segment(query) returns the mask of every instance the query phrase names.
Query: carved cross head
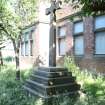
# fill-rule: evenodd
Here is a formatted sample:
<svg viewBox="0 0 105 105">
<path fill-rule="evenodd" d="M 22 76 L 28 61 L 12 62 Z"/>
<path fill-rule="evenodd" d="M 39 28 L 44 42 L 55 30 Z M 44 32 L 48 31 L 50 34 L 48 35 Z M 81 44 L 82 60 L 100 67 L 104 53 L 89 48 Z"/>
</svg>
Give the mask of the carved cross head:
<svg viewBox="0 0 105 105">
<path fill-rule="evenodd" d="M 51 4 L 50 8 L 47 8 L 46 11 L 46 15 L 48 15 L 52 13 L 54 14 L 56 10 L 60 9 L 60 5 L 63 3 L 61 1 L 57 1 L 56 3 L 56 0 L 52 0 L 51 3 Z"/>
</svg>

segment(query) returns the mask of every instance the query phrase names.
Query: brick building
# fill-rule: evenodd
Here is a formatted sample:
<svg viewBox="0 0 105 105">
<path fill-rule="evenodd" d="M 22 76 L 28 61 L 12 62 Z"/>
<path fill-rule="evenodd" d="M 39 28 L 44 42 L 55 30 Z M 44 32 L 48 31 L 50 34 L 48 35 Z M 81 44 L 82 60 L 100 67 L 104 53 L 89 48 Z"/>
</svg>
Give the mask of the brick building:
<svg viewBox="0 0 105 105">
<path fill-rule="evenodd" d="M 47 16 L 45 15 L 45 11 L 46 7 L 50 4 L 43 2 L 45 3 L 41 2 L 43 3 L 40 3 L 39 8 L 38 21 L 37 21 L 33 24 L 24 28 L 22 32 L 22 37 L 23 37 L 21 42 L 20 53 L 20 68 L 27 68 L 33 66 L 33 65 L 42 64 L 46 66 L 48 65 L 48 59 L 49 43 L 49 16 Z"/>
<path fill-rule="evenodd" d="M 67 5 L 62 9 L 57 11 L 57 39 L 56 37 L 57 45 L 57 64 L 62 64 L 64 55 L 68 54 L 69 55 L 74 55 L 77 65 L 81 67 L 82 68 L 86 68 L 90 70 L 94 70 L 98 71 L 103 72 L 105 71 L 105 14 L 100 15 L 93 17 L 86 17 L 80 18 L 79 15 L 79 10 L 76 10 L 76 12 L 71 8 L 72 7 Z M 49 40 L 49 18 L 48 16 L 44 16 L 44 19 L 40 19 L 40 17 L 38 21 L 35 25 L 34 23 L 35 28 L 33 36 L 33 45 L 31 46 L 33 50 L 33 56 L 20 56 L 22 63 L 24 59 L 25 62 L 23 63 L 24 65 L 27 60 L 27 65 L 28 63 L 32 64 L 36 62 L 36 58 L 38 57 L 38 59 L 40 54 L 41 56 L 42 61 L 44 58 L 45 65 L 48 65 L 48 54 L 49 48 L 48 44 Z M 73 21 L 70 20 L 70 16 L 71 16 L 74 15 L 74 17 Z M 42 13 L 41 11 L 41 15 L 44 15 L 45 10 L 44 12 L 45 6 Z M 28 60 L 32 58 L 34 59 L 32 60 Z M 44 36 L 45 34 L 46 36 L 46 37 Z M 21 48 L 22 50 L 22 45 Z"/>
</svg>

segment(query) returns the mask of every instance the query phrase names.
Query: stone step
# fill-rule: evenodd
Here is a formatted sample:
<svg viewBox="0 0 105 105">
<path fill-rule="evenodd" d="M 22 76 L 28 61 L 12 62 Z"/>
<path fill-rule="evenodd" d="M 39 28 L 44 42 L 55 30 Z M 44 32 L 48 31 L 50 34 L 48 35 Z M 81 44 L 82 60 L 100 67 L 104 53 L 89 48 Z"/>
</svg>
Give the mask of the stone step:
<svg viewBox="0 0 105 105">
<path fill-rule="evenodd" d="M 54 87 L 48 88 L 47 90 L 47 94 L 50 95 L 54 94 L 55 95 L 63 93 L 62 94 L 64 93 L 75 92 L 76 92 L 80 89 L 80 85 L 78 85 L 75 83 L 71 84 L 61 85 Z"/>
<path fill-rule="evenodd" d="M 67 68 L 57 67 L 38 67 L 38 70 L 49 72 L 56 72 L 65 71 L 69 70 Z"/>
<path fill-rule="evenodd" d="M 67 72 L 69 71 L 65 68 L 55 67 L 39 67 L 38 70 L 35 71 L 34 69 L 34 71 L 32 75 L 31 75 L 29 80 L 27 80 L 25 86 L 24 84 L 24 88 L 28 91 L 33 94 L 35 94 L 39 96 L 44 98 L 53 97 L 53 96 L 55 97 L 61 95 L 68 94 L 72 94 L 72 95 L 79 92 L 77 91 L 80 90 L 80 84 L 79 86 L 76 82 L 76 78 L 72 76 L 72 73 L 71 72 Z"/>
<path fill-rule="evenodd" d="M 34 91 L 39 93 L 40 94 L 44 95 L 45 97 L 46 93 L 46 89 L 41 87 L 42 86 L 37 85 L 37 84 L 30 81 L 27 81 L 26 86 L 25 84 L 26 87 L 31 89 L 34 90 Z"/>
<path fill-rule="evenodd" d="M 31 80 L 27 80 L 27 85 L 26 86 L 42 94 L 43 95 L 53 95 L 51 94 L 55 95 L 59 93 L 63 93 L 77 91 L 80 89 L 80 86 L 75 83 L 61 84 L 60 85 L 46 86 L 43 84 L 41 84 Z"/>
<path fill-rule="evenodd" d="M 65 96 L 70 95 L 68 96 L 78 95 L 78 92 L 77 91 L 73 92 L 69 92 L 65 93 L 62 94 L 62 93 L 55 95 L 50 96 L 52 95 L 43 95 L 36 91 L 32 89 L 27 87 L 28 86 L 23 86 L 24 89 L 28 91 L 26 92 L 29 92 L 34 95 L 37 96 L 41 97 L 42 98 L 46 99 L 54 97 Z"/>
<path fill-rule="evenodd" d="M 25 85 L 22 87 L 26 90 L 28 91 L 26 92 L 29 92 L 34 95 L 39 96 L 42 98 L 47 98 L 47 97 L 34 90 Z"/>
<path fill-rule="evenodd" d="M 32 80 L 37 82 L 42 83 L 45 85 L 49 85 L 50 86 L 60 84 L 64 84 L 73 82 L 77 79 L 74 77 L 69 76 L 63 77 L 49 78 L 43 77 L 36 75 L 32 74 L 30 78 Z"/>
<path fill-rule="evenodd" d="M 38 70 L 34 71 L 34 74 L 37 75 L 44 77 L 51 78 L 55 77 L 53 78 L 59 77 L 72 76 L 72 73 L 67 71 L 57 72 L 49 72 Z"/>
</svg>

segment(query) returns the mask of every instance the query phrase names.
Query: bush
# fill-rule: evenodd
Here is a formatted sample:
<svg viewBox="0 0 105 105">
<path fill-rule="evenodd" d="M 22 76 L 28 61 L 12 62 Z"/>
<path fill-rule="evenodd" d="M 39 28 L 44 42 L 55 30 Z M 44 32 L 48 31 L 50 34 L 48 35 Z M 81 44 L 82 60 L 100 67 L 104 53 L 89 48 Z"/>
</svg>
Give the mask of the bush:
<svg viewBox="0 0 105 105">
<path fill-rule="evenodd" d="M 95 73 L 94 75 L 93 73 L 88 71 L 89 70 L 80 70 L 80 68 L 76 66 L 75 61 L 74 63 L 74 58 L 69 56 L 67 57 L 65 57 L 65 59 L 64 66 L 68 68 L 69 71 L 73 73 L 74 76 L 76 76 L 77 80 L 78 83 L 81 84 L 81 92 L 80 90 L 81 96 L 79 101 L 78 99 L 76 105 L 80 105 L 77 103 L 81 103 L 81 105 L 105 105 L 105 77 L 102 75 Z M 81 98 L 83 94 L 84 98 L 82 100 Z"/>
<path fill-rule="evenodd" d="M 2 59 L 7 62 L 11 62 L 15 60 L 15 58 L 11 56 L 9 56 L 5 58 Z"/>
<path fill-rule="evenodd" d="M 23 78 L 26 78 L 24 74 L 24 72 L 22 72 L 22 76 L 21 81 L 19 81 L 15 80 L 15 71 L 16 73 L 15 69 L 12 69 L 15 67 L 4 66 L 6 67 L 2 67 L 0 73 L 0 105 L 33 105 L 34 99 L 35 101 L 34 97 L 30 97 L 29 99 L 29 97 L 23 89 L 22 87 L 24 82 Z"/>
<path fill-rule="evenodd" d="M 57 98 L 53 98 L 52 101 L 53 105 L 105 105 L 105 77 L 99 75 L 95 77 L 94 74 L 91 73 L 87 71 L 81 71 L 79 67 L 76 66 L 74 61 L 72 57 L 65 57 L 65 64 L 64 62 L 65 67 L 67 67 L 70 72 L 72 72 L 75 77 L 76 75 L 77 81 L 80 85 L 81 83 L 80 97 L 76 100 L 75 101 L 73 100 L 68 96 L 61 96 Z M 0 75 L 0 105 L 40 105 L 44 104 L 47 105 L 49 104 L 45 102 L 39 98 L 27 95 L 27 94 L 22 87 L 25 82 L 26 79 L 29 78 L 30 73 L 31 75 L 32 70 L 27 70 L 21 71 L 21 80 L 19 81 L 15 80 L 15 67 L 11 65 L 6 65 L 2 67 L 1 66 Z"/>
</svg>

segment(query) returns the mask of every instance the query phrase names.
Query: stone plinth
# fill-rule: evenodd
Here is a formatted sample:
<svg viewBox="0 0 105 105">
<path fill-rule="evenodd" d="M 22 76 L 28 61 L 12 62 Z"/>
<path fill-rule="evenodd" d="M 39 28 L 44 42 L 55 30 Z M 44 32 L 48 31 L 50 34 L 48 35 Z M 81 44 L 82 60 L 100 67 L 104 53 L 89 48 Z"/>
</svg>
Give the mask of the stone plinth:
<svg viewBox="0 0 105 105">
<path fill-rule="evenodd" d="M 32 75 L 31 74 L 30 79 L 27 80 L 25 86 L 24 84 L 24 89 L 28 91 L 30 93 L 46 99 L 47 98 L 56 97 L 62 95 L 73 95 L 78 94 L 78 90 L 80 89 L 80 84 L 79 86 L 76 82 L 76 78 L 72 76 L 72 73 L 71 72 L 67 72 L 69 71 L 65 68 L 57 67 L 39 67 L 38 69 L 34 71 Z"/>
</svg>

